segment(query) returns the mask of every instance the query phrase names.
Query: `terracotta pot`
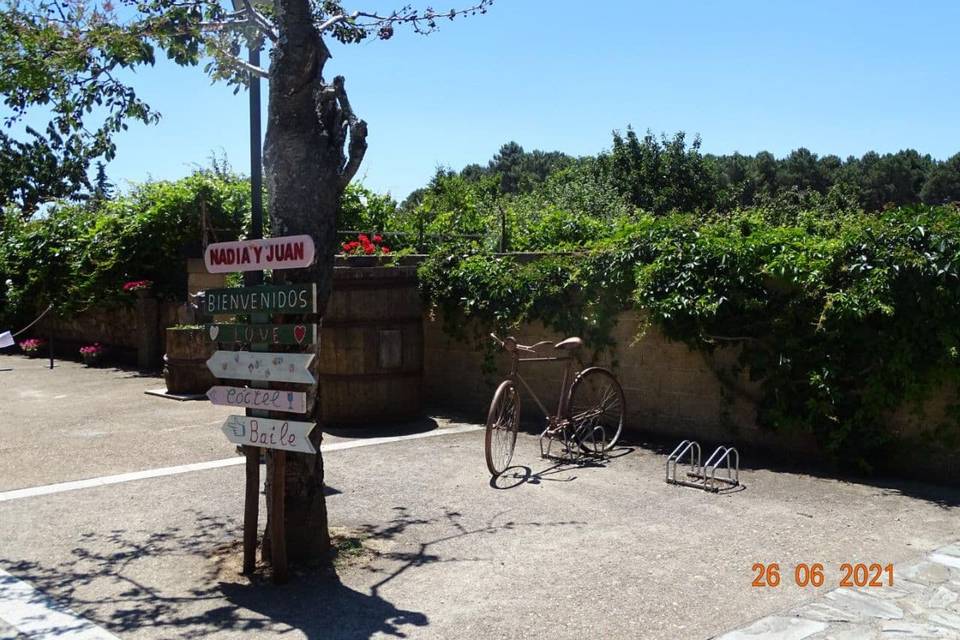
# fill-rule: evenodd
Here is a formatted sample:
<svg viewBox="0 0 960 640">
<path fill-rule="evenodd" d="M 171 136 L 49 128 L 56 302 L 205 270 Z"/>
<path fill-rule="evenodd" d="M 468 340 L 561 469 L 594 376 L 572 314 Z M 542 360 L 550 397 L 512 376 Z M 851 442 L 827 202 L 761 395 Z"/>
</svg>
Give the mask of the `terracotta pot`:
<svg viewBox="0 0 960 640">
<path fill-rule="evenodd" d="M 82 358 L 83 364 L 88 367 L 99 367 L 102 360 L 102 354 L 98 353 L 96 354 L 81 354 Z"/>
</svg>

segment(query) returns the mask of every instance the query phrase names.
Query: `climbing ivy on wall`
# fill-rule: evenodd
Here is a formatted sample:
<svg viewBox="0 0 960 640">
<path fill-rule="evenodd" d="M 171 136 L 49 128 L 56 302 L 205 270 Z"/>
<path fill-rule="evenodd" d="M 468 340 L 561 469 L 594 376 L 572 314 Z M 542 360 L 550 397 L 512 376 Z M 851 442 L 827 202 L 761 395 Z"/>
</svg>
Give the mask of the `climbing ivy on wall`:
<svg viewBox="0 0 960 640">
<path fill-rule="evenodd" d="M 833 456 L 854 456 L 865 470 L 888 454 L 894 440 L 882 418 L 905 403 L 921 402 L 946 381 L 960 381 L 960 212 L 955 208 L 914 207 L 874 213 L 789 213 L 754 210 L 709 217 L 676 214 L 658 218 L 646 216 L 618 223 L 605 238 L 576 253 L 549 255 L 525 264 L 511 258 L 448 247 L 433 254 L 420 268 L 424 298 L 441 310 L 450 330 L 462 334 L 465 318 L 475 320 L 478 336 L 488 329 L 504 331 L 520 322 L 539 320 L 558 331 L 581 334 L 595 349 L 609 347 L 617 313 L 629 309 L 642 310 L 668 337 L 709 353 L 720 346 L 737 346 L 739 367 L 760 385 L 759 422 L 769 428 L 809 431 Z M 939 446 L 957 447 L 957 423 L 950 423 L 936 432 Z"/>
</svg>

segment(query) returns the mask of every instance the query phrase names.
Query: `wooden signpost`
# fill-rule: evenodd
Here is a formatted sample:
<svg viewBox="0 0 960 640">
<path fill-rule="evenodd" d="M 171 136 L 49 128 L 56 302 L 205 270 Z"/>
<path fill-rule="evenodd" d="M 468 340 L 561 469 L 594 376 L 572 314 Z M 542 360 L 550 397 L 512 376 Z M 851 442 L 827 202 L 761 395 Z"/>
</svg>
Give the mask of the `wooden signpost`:
<svg viewBox="0 0 960 640">
<path fill-rule="evenodd" d="M 265 448 L 314 454 L 316 450 L 308 437 L 315 426 L 312 422 L 289 421 L 248 416 L 230 415 L 221 429 L 231 443 L 242 445 L 247 445 Z"/>
<path fill-rule="evenodd" d="M 316 284 L 292 284 L 290 285 L 268 285 L 240 288 L 214 289 L 205 291 L 201 309 L 206 315 L 248 313 L 316 313 Z"/>
<path fill-rule="evenodd" d="M 302 414 L 306 412 L 306 393 L 274 389 L 268 389 L 222 386 L 215 386 L 208 389 L 207 396 L 213 405 L 248 408 L 269 411 L 279 411 L 291 413 Z"/>
<path fill-rule="evenodd" d="M 272 388 L 272 382 L 288 382 L 315 385 L 316 381 L 309 367 L 315 356 L 311 351 L 318 342 L 316 323 L 282 324 L 281 318 L 271 318 L 270 314 L 294 314 L 302 316 L 317 313 L 316 284 L 290 284 L 207 290 L 199 307 L 207 315 L 248 315 L 251 324 L 211 324 L 207 326 L 208 338 L 220 345 L 249 345 L 249 351 L 216 351 L 206 364 L 215 377 L 249 381 L 249 387 L 214 386 L 207 393 L 213 404 L 245 408 L 247 416 L 231 415 L 221 428 L 229 441 L 243 446 L 246 457 L 243 563 L 244 574 L 255 572 L 257 538 L 261 448 L 269 450 L 270 470 L 268 504 L 271 508 L 270 528 L 272 576 L 275 583 L 287 581 L 285 515 L 286 453 L 316 454 L 316 448 L 308 437 L 316 425 L 312 422 L 267 418 L 267 411 L 306 414 L 310 396 L 304 392 Z M 205 263 L 210 273 L 303 268 L 313 264 L 315 251 L 311 236 L 295 236 L 211 244 L 205 251 Z M 258 274 L 250 273 L 246 276 L 248 284 L 262 281 Z M 298 347 L 309 348 L 307 353 L 284 353 Z M 310 394 L 315 395 L 315 387 L 310 387 Z M 265 324 L 273 320 L 281 324 Z"/>
<path fill-rule="evenodd" d="M 307 384 L 315 384 L 315 379 L 308 366 L 315 356 L 311 353 L 282 353 L 235 351 L 217 351 L 206 362 L 208 368 L 215 377 L 228 379 L 288 382 Z"/>
<path fill-rule="evenodd" d="M 309 267 L 313 262 L 315 250 L 312 238 L 306 235 L 217 243 L 208 245 L 205 252 L 205 263 L 209 273 L 218 273 L 262 270 L 267 269 L 288 269 Z"/>
<path fill-rule="evenodd" d="M 258 343 L 270 345 L 295 345 L 306 346 L 315 345 L 317 340 L 317 324 L 312 324 L 212 324 L 207 326 L 207 334 L 211 341 L 221 343 Z"/>
</svg>

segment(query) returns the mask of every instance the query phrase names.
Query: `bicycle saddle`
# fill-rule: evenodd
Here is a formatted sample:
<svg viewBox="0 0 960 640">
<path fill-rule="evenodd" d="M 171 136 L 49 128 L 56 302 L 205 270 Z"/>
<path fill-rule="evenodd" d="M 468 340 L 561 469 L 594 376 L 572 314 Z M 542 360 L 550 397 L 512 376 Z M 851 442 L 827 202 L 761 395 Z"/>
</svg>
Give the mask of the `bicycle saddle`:
<svg viewBox="0 0 960 640">
<path fill-rule="evenodd" d="M 582 346 L 583 342 L 581 338 L 577 337 L 570 337 L 555 344 L 554 347 L 557 349 L 564 349 L 572 351 L 578 349 Z"/>
</svg>

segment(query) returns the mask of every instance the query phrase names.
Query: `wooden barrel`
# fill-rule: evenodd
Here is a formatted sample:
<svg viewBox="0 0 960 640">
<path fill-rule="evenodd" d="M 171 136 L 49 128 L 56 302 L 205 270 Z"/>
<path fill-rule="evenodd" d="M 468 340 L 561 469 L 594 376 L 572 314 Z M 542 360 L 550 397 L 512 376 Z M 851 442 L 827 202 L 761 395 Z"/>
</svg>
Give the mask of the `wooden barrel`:
<svg viewBox="0 0 960 640">
<path fill-rule="evenodd" d="M 205 394 L 217 381 L 206 366 L 206 362 L 215 350 L 215 346 L 207 337 L 204 329 L 191 329 L 171 327 L 166 329 L 166 353 L 163 358 L 164 362 L 164 375 L 168 393 L 181 394 Z"/>
<path fill-rule="evenodd" d="M 335 267 L 332 292 L 322 321 L 318 375 L 320 386 L 322 420 L 327 424 L 359 425 L 413 420 L 422 414 L 423 349 L 422 310 L 415 267 Z"/>
</svg>

